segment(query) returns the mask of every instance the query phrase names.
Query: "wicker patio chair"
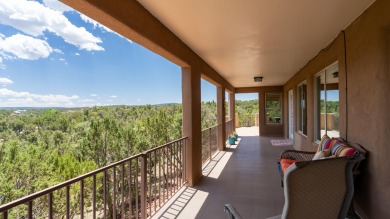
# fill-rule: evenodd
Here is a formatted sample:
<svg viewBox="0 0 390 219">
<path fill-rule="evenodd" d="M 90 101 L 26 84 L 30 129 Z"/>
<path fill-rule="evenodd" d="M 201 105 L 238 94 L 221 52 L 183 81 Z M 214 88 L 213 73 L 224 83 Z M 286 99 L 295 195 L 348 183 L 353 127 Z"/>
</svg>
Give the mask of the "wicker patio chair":
<svg viewBox="0 0 390 219">
<path fill-rule="evenodd" d="M 285 202 L 282 214 L 271 219 L 282 218 L 295 219 L 314 218 L 319 219 L 346 218 L 353 197 L 354 189 L 354 178 L 353 169 L 364 157 L 361 155 L 356 155 L 352 156 L 319 160 L 311 161 L 303 161 L 294 163 L 288 168 L 284 174 L 284 190 Z M 232 205 L 226 204 L 225 209 L 230 219 L 237 218 L 241 218 Z"/>
</svg>

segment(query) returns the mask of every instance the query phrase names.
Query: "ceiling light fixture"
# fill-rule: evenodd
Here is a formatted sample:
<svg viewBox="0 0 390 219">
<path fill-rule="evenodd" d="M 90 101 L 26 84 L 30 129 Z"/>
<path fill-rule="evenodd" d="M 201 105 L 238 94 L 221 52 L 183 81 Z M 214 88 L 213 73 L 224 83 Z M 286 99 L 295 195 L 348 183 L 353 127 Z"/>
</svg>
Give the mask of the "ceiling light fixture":
<svg viewBox="0 0 390 219">
<path fill-rule="evenodd" d="M 254 77 L 254 82 L 262 82 L 263 78 L 264 77 Z"/>
</svg>

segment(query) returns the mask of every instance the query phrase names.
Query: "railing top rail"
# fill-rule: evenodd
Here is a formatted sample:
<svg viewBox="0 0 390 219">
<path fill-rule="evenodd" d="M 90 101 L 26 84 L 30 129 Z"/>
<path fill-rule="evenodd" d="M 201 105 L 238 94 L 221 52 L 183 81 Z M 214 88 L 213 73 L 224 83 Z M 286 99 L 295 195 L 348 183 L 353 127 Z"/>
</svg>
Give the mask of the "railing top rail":
<svg viewBox="0 0 390 219">
<path fill-rule="evenodd" d="M 206 131 L 213 128 L 220 126 L 222 124 L 218 124 L 213 126 L 212 126 L 208 128 L 202 130 L 201 132 Z"/>
<path fill-rule="evenodd" d="M 189 137 L 183 137 L 181 138 L 176 140 L 165 144 L 154 148 L 148 150 L 142 153 L 142 154 L 146 154 L 162 148 L 174 143 L 181 141 L 188 138 Z"/>
<path fill-rule="evenodd" d="M 164 147 L 168 145 L 185 139 L 189 137 L 184 137 L 177 140 L 168 143 L 163 145 L 149 150 L 144 152 L 119 161 L 118 161 L 106 166 L 74 178 L 68 180 L 53 186 L 45 189 L 23 197 L 0 206 L 0 212 L 2 212 L 10 209 L 17 206 L 28 202 L 33 200 L 37 198 L 48 194 L 52 192 L 63 188 L 70 185 L 78 182 L 86 178 L 96 175 L 109 169 L 127 162 L 133 159 L 140 157 L 145 156 L 145 154 L 158 149 Z"/>
</svg>

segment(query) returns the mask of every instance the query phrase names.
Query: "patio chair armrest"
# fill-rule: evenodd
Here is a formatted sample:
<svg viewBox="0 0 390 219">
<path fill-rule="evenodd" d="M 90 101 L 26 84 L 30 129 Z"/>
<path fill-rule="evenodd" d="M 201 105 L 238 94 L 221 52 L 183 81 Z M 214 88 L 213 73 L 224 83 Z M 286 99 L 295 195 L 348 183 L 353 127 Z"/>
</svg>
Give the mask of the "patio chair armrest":
<svg viewBox="0 0 390 219">
<path fill-rule="evenodd" d="M 230 204 L 225 204 L 224 209 L 225 212 L 227 213 L 228 219 L 241 219 L 241 217 L 235 208 Z"/>
<path fill-rule="evenodd" d="M 305 151 L 290 150 L 286 150 L 284 151 L 283 151 L 280 157 L 280 159 L 288 159 L 302 161 L 309 161 L 313 159 L 315 152 Z"/>
</svg>

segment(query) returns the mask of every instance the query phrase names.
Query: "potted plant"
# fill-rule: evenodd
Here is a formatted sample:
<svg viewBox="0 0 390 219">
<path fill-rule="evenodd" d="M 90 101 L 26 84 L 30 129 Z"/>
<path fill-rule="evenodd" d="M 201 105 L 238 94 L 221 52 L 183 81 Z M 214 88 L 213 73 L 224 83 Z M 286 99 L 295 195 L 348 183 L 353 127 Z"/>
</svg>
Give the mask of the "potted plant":
<svg viewBox="0 0 390 219">
<path fill-rule="evenodd" d="M 234 131 L 233 130 L 232 134 L 235 138 L 236 142 L 238 138 L 238 134 Z"/>
<path fill-rule="evenodd" d="M 230 134 L 228 138 L 228 143 L 231 145 L 235 145 L 235 143 L 236 139 L 235 139 L 233 134 Z"/>
</svg>

